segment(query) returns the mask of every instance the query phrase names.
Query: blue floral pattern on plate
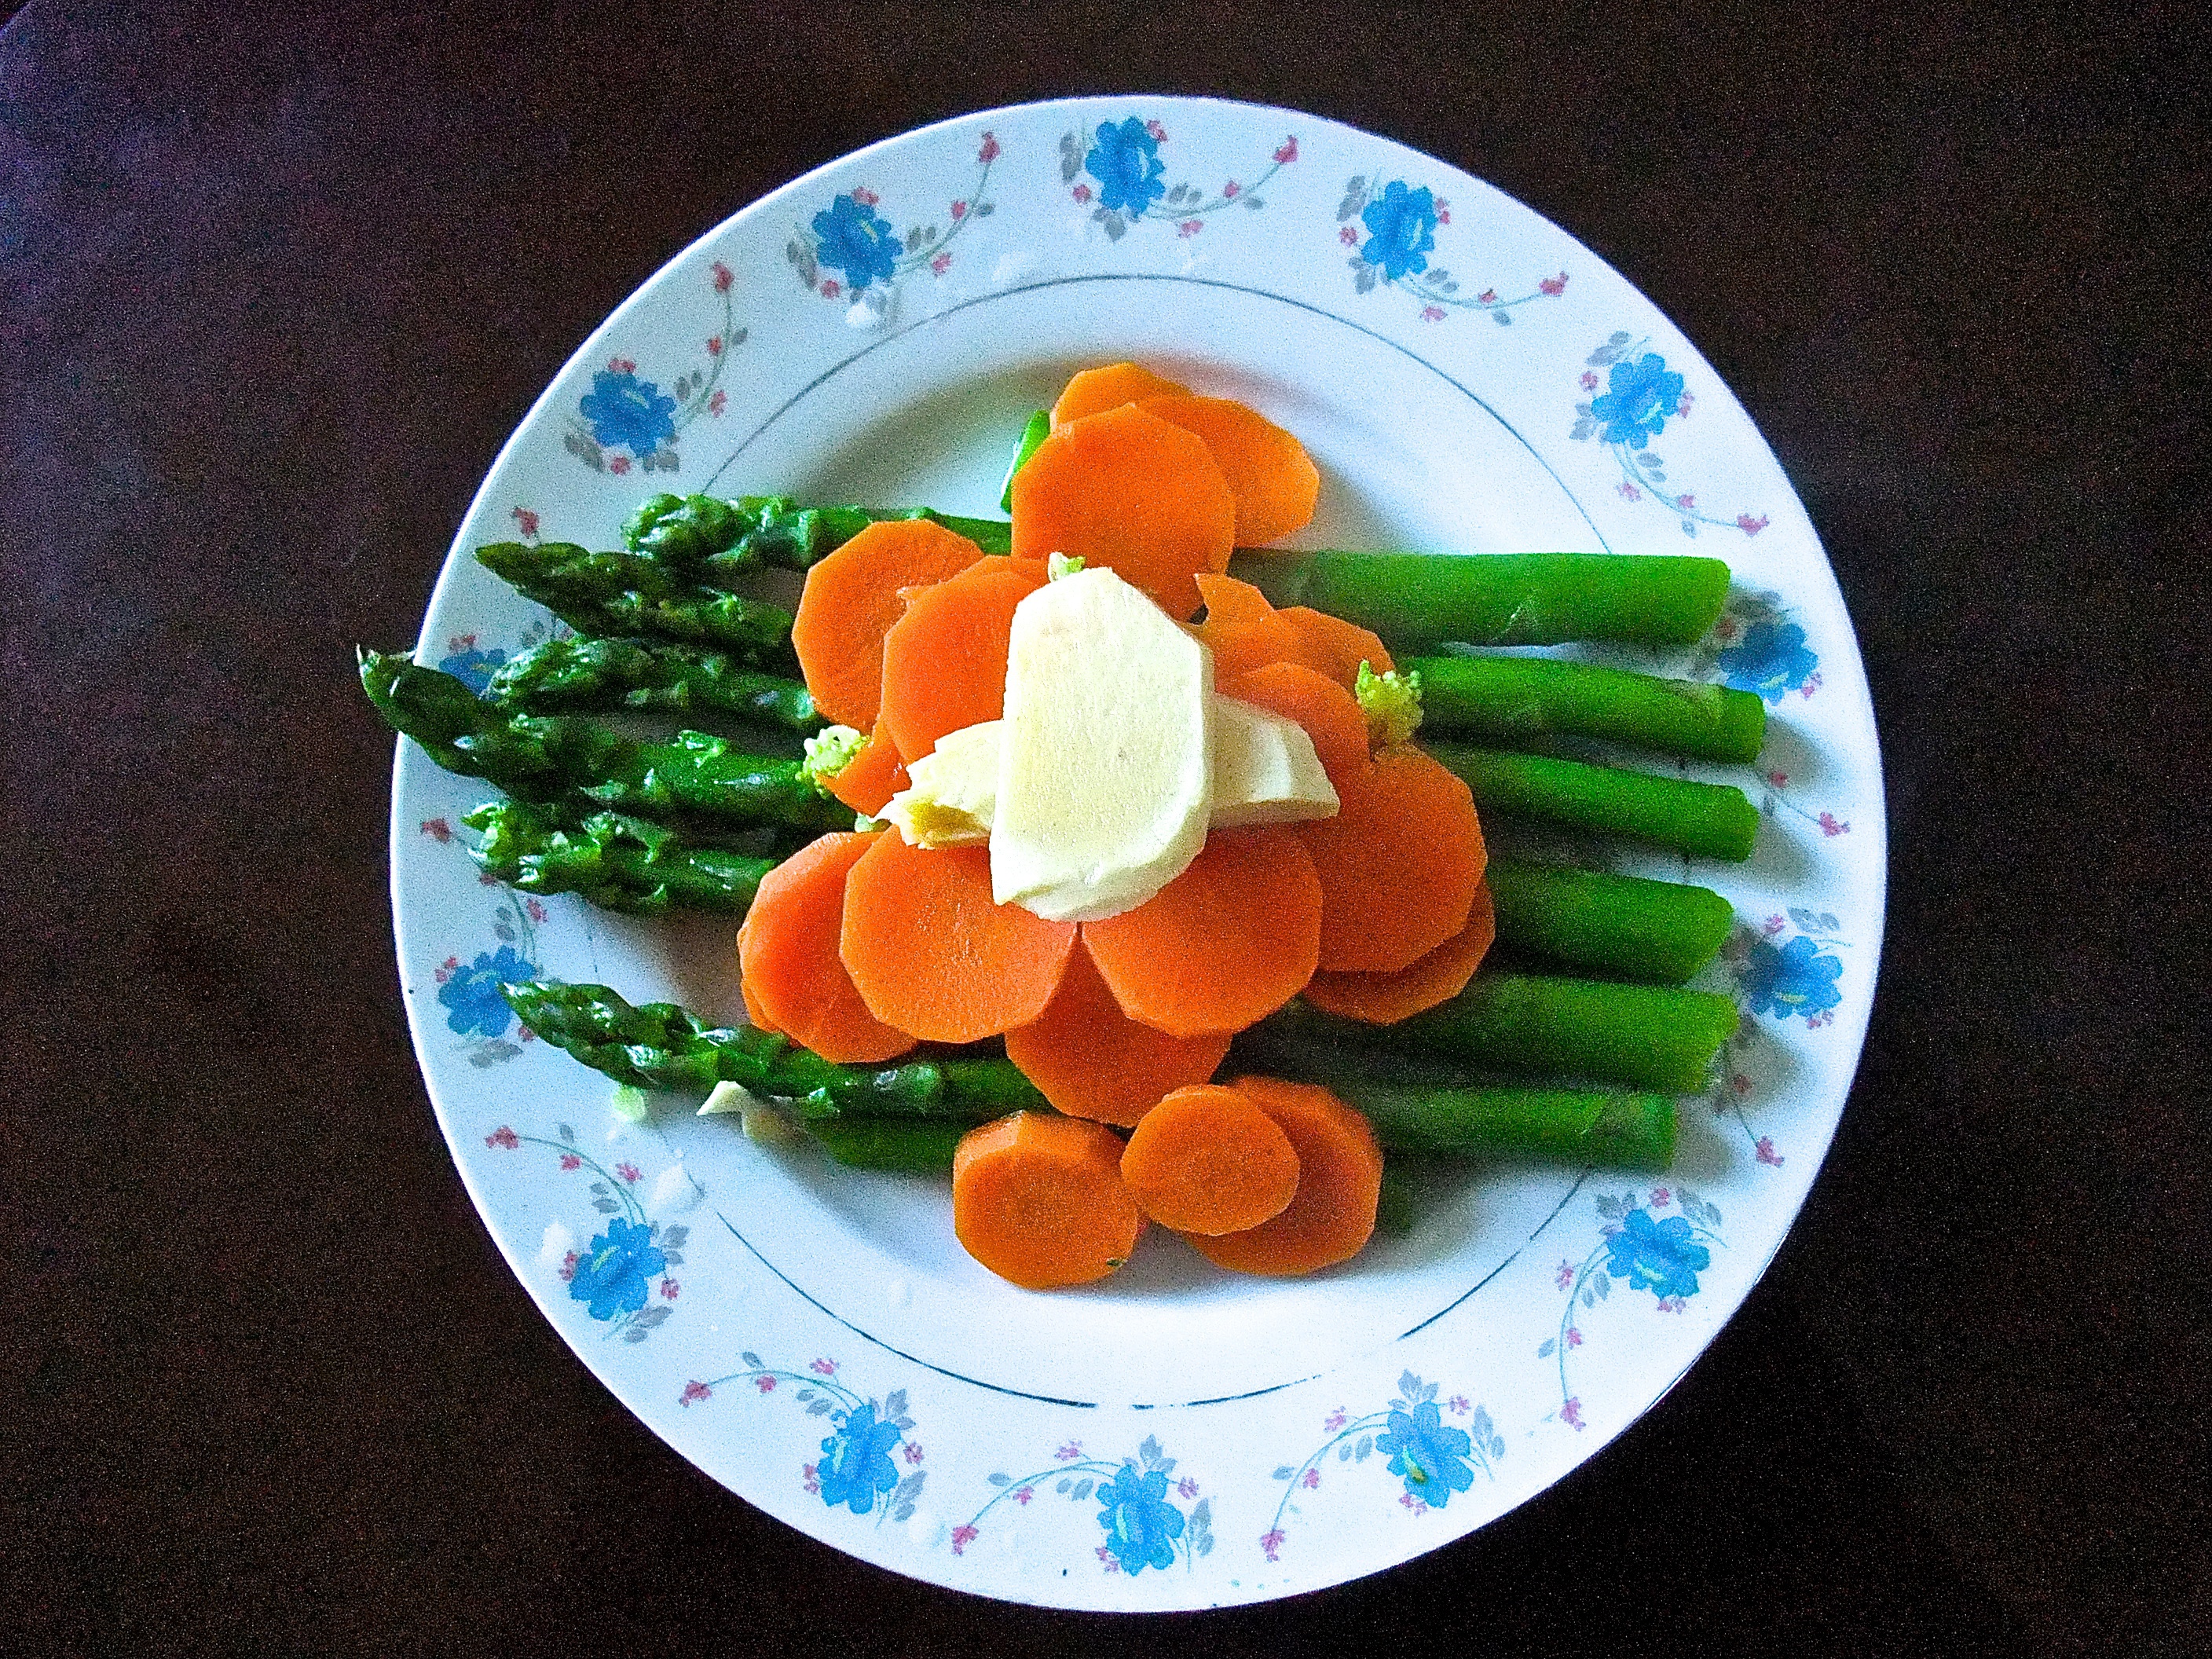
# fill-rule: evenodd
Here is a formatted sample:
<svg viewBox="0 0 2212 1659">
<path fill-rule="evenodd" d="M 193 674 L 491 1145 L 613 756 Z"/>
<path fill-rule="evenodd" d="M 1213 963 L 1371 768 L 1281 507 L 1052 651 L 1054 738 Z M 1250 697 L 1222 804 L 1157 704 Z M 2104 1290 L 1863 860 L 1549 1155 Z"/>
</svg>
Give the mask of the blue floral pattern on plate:
<svg viewBox="0 0 2212 1659">
<path fill-rule="evenodd" d="M 1085 209 L 1111 241 L 1119 241 L 1134 224 L 1146 220 L 1173 222 L 1182 238 L 1198 236 L 1212 216 L 1233 206 L 1255 211 L 1265 208 L 1266 198 L 1260 193 L 1283 167 L 1297 161 L 1298 147 L 1296 135 L 1286 137 L 1273 151 L 1269 163 L 1248 181 L 1231 178 L 1213 191 L 1188 181 L 1167 182 L 1161 150 L 1170 136 L 1160 121 L 1133 115 L 1118 121 L 1102 121 L 1091 132 L 1068 131 L 1060 143 L 1061 179 L 1073 201 Z"/>
<path fill-rule="evenodd" d="M 940 277 L 953 265 L 952 244 L 971 226 L 997 211 L 987 194 L 993 167 L 1004 151 L 993 131 L 982 133 L 974 163 L 975 172 L 964 194 L 951 198 L 944 219 L 913 223 L 902 233 L 881 212 L 882 197 L 864 184 L 838 194 L 787 243 L 786 258 L 803 284 L 825 299 L 882 307 L 899 283 L 910 273 L 924 269 Z"/>
<path fill-rule="evenodd" d="M 1508 299 L 1493 286 L 1468 295 L 1449 270 L 1432 265 L 1427 255 L 1437 249 L 1436 232 L 1450 222 L 1450 204 L 1425 185 L 1416 187 L 1400 179 L 1376 185 L 1364 174 L 1351 177 L 1336 210 L 1340 244 L 1351 251 L 1346 258 L 1357 294 L 1366 295 L 1382 286 L 1400 289 L 1420 302 L 1423 320 L 1440 323 L 1455 311 L 1485 313 L 1499 325 L 1510 325 L 1515 309 L 1540 299 L 1559 297 L 1569 280 L 1565 271 L 1541 278 L 1531 290 Z"/>
<path fill-rule="evenodd" d="M 1649 445 L 1665 432 L 1668 420 L 1686 420 L 1695 404 L 1684 376 L 1668 368 L 1664 357 L 1625 331 L 1616 331 L 1588 356 L 1577 384 L 1588 396 L 1577 403 L 1570 438 L 1577 442 L 1594 438 L 1613 453 L 1621 476 L 1614 489 L 1627 502 L 1652 502 L 1673 512 L 1683 533 L 1695 538 L 1701 525 L 1730 527 L 1753 537 L 1768 526 L 1768 517 L 1746 511 L 1731 520 L 1716 516 L 1701 508 L 1696 493 L 1670 487 L 1666 462 Z"/>
<path fill-rule="evenodd" d="M 571 1301 L 584 1303 L 590 1319 L 609 1324 L 607 1334 L 636 1345 L 668 1320 L 682 1289 L 670 1270 L 683 1266 L 690 1230 L 683 1224 L 663 1225 L 648 1218 L 634 1190 L 644 1177 L 636 1164 L 623 1159 L 610 1169 L 581 1146 L 574 1126 L 562 1121 L 553 1138 L 522 1133 L 504 1124 L 483 1138 L 486 1146 L 513 1153 L 526 1146 L 543 1147 L 556 1154 L 562 1172 L 586 1177 L 592 1209 L 606 1219 L 584 1248 L 568 1249 L 557 1269 Z"/>
<path fill-rule="evenodd" d="M 1561 1405 L 1553 1417 L 1579 1431 L 1587 1425 L 1583 1405 L 1569 1383 L 1569 1355 L 1586 1344 L 1576 1310 L 1589 1314 L 1609 1300 L 1613 1279 L 1623 1279 L 1631 1288 L 1651 1291 L 1658 1311 L 1680 1315 L 1701 1286 L 1697 1275 L 1711 1265 L 1712 1248 L 1723 1245 L 1720 1209 L 1685 1187 L 1660 1185 L 1645 1194 L 1601 1194 L 1594 1200 L 1601 1224 L 1599 1243 L 1579 1264 L 1563 1260 L 1553 1277 L 1568 1298 L 1556 1333 L 1536 1349 L 1539 1358 L 1556 1358 Z M 1671 1207 L 1680 1212 L 1660 1218 L 1656 1212 Z"/>
<path fill-rule="evenodd" d="M 763 1398 L 785 1394 L 811 1419 L 826 1419 L 830 1432 L 818 1442 L 819 1457 L 800 1464 L 801 1488 L 831 1510 L 843 1508 L 854 1516 L 871 1516 L 877 1525 L 910 1520 L 925 1485 L 924 1449 L 911 1436 L 915 1427 L 905 1389 L 894 1389 L 880 1400 L 862 1396 L 838 1379 L 839 1364 L 828 1357 L 815 1358 L 803 1372 L 771 1367 L 749 1350 L 739 1355 L 745 1369 L 708 1380 L 691 1380 L 684 1388 L 678 1402 L 685 1407 L 713 1399 L 717 1390 L 742 1381 Z"/>
<path fill-rule="evenodd" d="M 735 324 L 733 270 L 719 260 L 711 263 L 708 275 L 721 312 L 720 325 L 703 337 L 704 365 L 681 372 L 665 390 L 654 380 L 640 374 L 636 360 L 617 355 L 592 373 L 592 386 L 564 418 L 563 447 L 594 471 L 622 477 L 635 467 L 647 473 L 680 470 L 679 436 L 698 417 L 720 418 L 728 405 L 721 381 L 730 356 L 748 337 L 748 330 Z"/>
<path fill-rule="evenodd" d="M 1093 1551 L 1105 1572 L 1139 1575 L 1147 1567 L 1165 1571 L 1180 1557 L 1186 1569 L 1213 1550 L 1211 1498 L 1200 1496 L 1200 1483 L 1186 1474 L 1169 1486 L 1178 1461 L 1167 1455 L 1156 1437 L 1146 1436 L 1134 1455 L 1117 1462 L 1088 1457 L 1079 1441 L 1065 1442 L 1056 1453 L 1054 1464 L 1019 1478 L 994 1472 L 988 1482 L 998 1490 L 968 1522 L 953 1528 L 950 1540 L 952 1554 L 960 1555 L 979 1537 L 985 1519 L 1003 1503 L 1026 1508 L 1049 1484 L 1052 1493 L 1078 1505 L 1095 1497 L 1099 1506 L 1094 1518 L 1106 1537 Z M 1170 1492 L 1192 1505 L 1186 1512 L 1170 1499 Z"/>
</svg>

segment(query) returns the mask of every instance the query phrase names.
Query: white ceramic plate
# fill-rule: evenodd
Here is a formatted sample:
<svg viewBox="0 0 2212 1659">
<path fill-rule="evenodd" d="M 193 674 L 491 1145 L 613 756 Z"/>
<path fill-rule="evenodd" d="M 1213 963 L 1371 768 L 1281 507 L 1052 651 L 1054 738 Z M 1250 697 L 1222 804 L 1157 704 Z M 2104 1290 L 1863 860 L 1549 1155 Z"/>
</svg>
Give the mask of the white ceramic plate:
<svg viewBox="0 0 2212 1659">
<path fill-rule="evenodd" d="M 1774 720 L 1757 768 L 1697 769 L 1747 787 L 1765 809 L 1756 858 L 1733 868 L 1622 856 L 1620 867 L 1703 880 L 1732 898 L 1741 925 L 1710 982 L 1740 994 L 1746 1015 L 1711 1096 L 1686 1103 L 1677 1168 L 1661 1181 L 1557 1169 L 1487 1168 L 1433 1182 L 1417 1230 L 1304 1283 L 1231 1278 L 1155 1233 L 1127 1270 L 1086 1291 L 1033 1296 L 993 1279 L 957 1247 L 944 1187 L 766 1151 L 674 1100 L 635 1127 L 612 1115 L 609 1084 L 520 1031 L 492 988 L 538 973 L 738 1018 L 726 926 L 646 925 L 479 883 L 459 817 L 485 792 L 402 745 L 396 769 L 392 882 L 401 978 L 425 1079 L 470 1192 L 515 1272 L 586 1364 L 671 1445 L 746 1499 L 820 1540 L 895 1571 L 984 1595 L 1076 1607 L 1152 1611 L 1262 1600 L 1368 1574 L 1450 1541 L 1543 1489 L 1624 1430 L 1691 1364 L 1762 1272 L 1796 1214 L 1845 1100 L 1873 990 L 1882 915 L 1885 835 L 1874 725 L 1850 624 L 1810 524 L 1759 433 L 1697 351 L 1653 306 L 1568 235 L 1475 178 L 1386 140 L 1287 110 L 1141 96 L 1052 102 L 964 117 L 859 151 L 744 209 L 653 276 L 577 353 L 514 433 L 461 527 L 423 623 L 423 659 L 476 677 L 547 629 L 548 618 L 473 563 L 476 545 L 521 536 L 609 545 L 642 495 L 668 486 L 992 512 L 1013 434 L 1076 367 L 1127 357 L 1255 405 L 1302 437 L 1323 472 L 1322 506 L 1303 544 L 1482 551 L 1536 548 L 1719 553 L 1736 573 L 1727 615 L 1699 648 L 1615 659 L 1759 690 Z"/>
</svg>

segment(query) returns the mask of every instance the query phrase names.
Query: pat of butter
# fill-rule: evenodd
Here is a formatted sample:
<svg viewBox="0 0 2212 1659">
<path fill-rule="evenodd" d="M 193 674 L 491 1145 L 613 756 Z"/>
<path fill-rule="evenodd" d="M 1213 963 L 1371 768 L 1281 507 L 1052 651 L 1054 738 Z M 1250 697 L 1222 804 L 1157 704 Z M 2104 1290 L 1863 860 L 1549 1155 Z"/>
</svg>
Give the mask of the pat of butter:
<svg viewBox="0 0 2212 1659">
<path fill-rule="evenodd" d="M 933 751 L 908 765 L 909 787 L 894 795 L 883 811 L 884 819 L 897 827 L 909 844 L 928 848 L 984 843 L 990 838 L 994 820 L 1002 721 L 981 722 L 940 738 Z"/>
</svg>

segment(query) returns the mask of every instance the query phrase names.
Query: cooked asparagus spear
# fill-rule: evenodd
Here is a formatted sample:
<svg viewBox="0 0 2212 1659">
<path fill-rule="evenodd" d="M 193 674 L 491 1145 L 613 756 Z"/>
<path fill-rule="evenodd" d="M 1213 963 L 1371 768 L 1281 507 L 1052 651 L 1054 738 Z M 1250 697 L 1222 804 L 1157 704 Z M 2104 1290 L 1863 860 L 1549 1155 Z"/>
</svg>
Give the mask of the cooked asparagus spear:
<svg viewBox="0 0 2212 1659">
<path fill-rule="evenodd" d="M 1741 862 L 1751 855 L 1759 823 L 1758 810 L 1741 789 L 1584 763 L 1437 743 L 1428 746 L 1434 757 L 1468 783 L 1480 810 L 1536 817 L 1591 831 L 1634 838 L 1689 854 Z"/>
<path fill-rule="evenodd" d="M 1679 985 L 1692 978 L 1717 951 L 1734 921 L 1734 909 L 1723 897 L 1703 887 L 1493 858 L 1485 872 L 1494 906 L 1498 942 L 1591 972 Z"/>
<path fill-rule="evenodd" d="M 597 906 L 634 915 L 658 915 L 676 908 L 741 916 L 748 909 L 761 882 L 778 860 L 698 843 L 672 830 L 609 811 L 580 818 L 546 805 L 511 800 L 486 803 L 469 811 L 463 821 L 485 837 L 472 854 L 486 872 L 525 892 L 540 895 L 574 891 Z"/>
<path fill-rule="evenodd" d="M 713 645 L 742 655 L 753 665 L 789 665 L 792 614 L 766 601 L 720 592 L 687 579 L 685 573 L 649 556 L 629 551 L 594 552 L 571 543 L 507 543 L 481 546 L 475 555 L 481 563 L 580 631 L 597 636 L 648 635 Z"/>
<path fill-rule="evenodd" d="M 1494 655 L 1421 657 L 1400 662 L 1400 672 L 1419 672 L 1426 730 L 1433 735 L 1485 736 L 1512 745 L 1556 733 L 1593 738 L 1684 757 L 1727 762 L 1755 760 L 1765 738 L 1765 708 L 1759 696 L 1719 685 L 1664 678 L 1582 663 Z"/>
<path fill-rule="evenodd" d="M 1006 553 L 1011 548 L 1011 526 L 1003 520 L 944 514 L 929 508 L 869 508 L 847 505 L 806 506 L 788 496 L 750 496 L 726 501 L 703 495 L 681 496 L 663 493 L 650 497 L 633 514 L 623 530 L 625 547 L 677 567 L 706 571 L 708 585 L 763 564 L 804 571 L 874 521 L 923 517 L 974 540 L 986 553 Z"/>
<path fill-rule="evenodd" d="M 1393 647 L 1416 653 L 1449 641 L 1480 645 L 1534 645 L 1578 641 L 1616 641 L 1656 644 L 1687 644 L 1700 639 L 1718 616 L 1729 586 L 1729 568 L 1720 560 L 1691 556 L 1534 553 L 1440 556 L 1425 554 L 1322 551 L 1282 569 L 1280 581 L 1298 590 L 1284 603 L 1301 602 L 1374 630 Z"/>
<path fill-rule="evenodd" d="M 810 736 L 827 725 L 802 682 L 754 671 L 732 654 L 682 644 L 565 636 L 544 641 L 503 664 L 493 675 L 485 696 L 505 709 L 526 713 L 714 709 Z"/>
</svg>

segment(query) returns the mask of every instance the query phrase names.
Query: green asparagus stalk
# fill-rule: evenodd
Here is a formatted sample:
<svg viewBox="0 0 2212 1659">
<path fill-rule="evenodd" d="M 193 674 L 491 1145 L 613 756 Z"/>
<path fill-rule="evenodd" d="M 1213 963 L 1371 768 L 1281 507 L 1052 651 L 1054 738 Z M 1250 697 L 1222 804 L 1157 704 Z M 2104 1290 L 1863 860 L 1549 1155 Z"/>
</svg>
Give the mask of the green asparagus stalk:
<svg viewBox="0 0 2212 1659">
<path fill-rule="evenodd" d="M 1000 511 L 1011 514 L 1012 509 L 1012 487 L 1014 477 L 1051 432 L 1050 411 L 1041 410 L 1033 412 L 1029 418 L 1006 472 L 1000 501 Z"/>
<path fill-rule="evenodd" d="M 966 1123 L 885 1118 L 839 1117 L 806 1121 L 804 1126 L 839 1165 L 889 1172 L 943 1176 L 950 1174 L 958 1142 L 973 1127 Z"/>
<path fill-rule="evenodd" d="M 1331 1084 L 1334 1092 L 1368 1118 L 1382 1146 L 1392 1151 L 1474 1158 L 1534 1158 L 1662 1171 L 1673 1160 L 1676 1131 L 1675 1103 L 1667 1095 L 1646 1092 L 1512 1087 L 1405 1087 L 1361 1078 L 1339 1078 Z"/>
<path fill-rule="evenodd" d="M 718 710 L 807 736 L 827 726 L 802 682 L 753 671 L 732 654 L 685 645 L 566 636 L 547 640 L 504 663 L 492 676 L 486 698 L 509 711 L 526 713 Z"/>
<path fill-rule="evenodd" d="M 1375 1231 L 1386 1237 L 1397 1237 L 1410 1235 L 1418 1220 L 1419 1194 L 1402 1158 L 1385 1158 L 1377 1199 Z"/>
<path fill-rule="evenodd" d="M 1650 644 L 1693 644 L 1712 626 L 1725 599 L 1729 571 L 1720 560 L 1690 556 L 1535 553 L 1441 556 L 1420 554 L 1324 551 L 1305 562 L 1297 600 L 1374 630 L 1395 648 L 1419 653 L 1447 641 L 1480 645 L 1534 645 L 1578 641 L 1617 641 Z"/>
<path fill-rule="evenodd" d="M 485 837 L 472 854 L 486 872 L 524 892 L 539 895 L 575 891 L 596 906 L 633 915 L 655 915 L 677 908 L 740 916 L 748 909 L 761 881 L 778 860 L 700 844 L 668 828 L 611 812 L 599 812 L 581 819 L 543 805 L 509 800 L 484 803 L 465 815 L 464 822 Z"/>
<path fill-rule="evenodd" d="M 1757 695 L 1722 686 L 1666 678 L 1581 663 L 1504 656 L 1435 656 L 1400 661 L 1399 672 L 1419 672 L 1426 729 L 1432 733 L 1491 738 L 1515 746 L 1555 733 L 1592 738 L 1692 758 L 1747 763 L 1755 759 L 1765 739 L 1765 705 Z"/>
<path fill-rule="evenodd" d="M 1733 924 L 1734 908 L 1720 895 L 1703 887 L 1493 858 L 1485 872 L 1496 915 L 1498 943 L 1592 972 L 1677 985 L 1685 983 L 1714 957 Z"/>
<path fill-rule="evenodd" d="M 1006 553 L 1011 548 L 1011 526 L 1001 520 L 943 514 L 927 507 L 882 509 L 845 505 L 805 506 L 787 496 L 751 496 L 726 501 L 702 495 L 681 496 L 663 493 L 650 497 L 633 514 L 623 530 L 625 546 L 715 586 L 762 564 L 805 571 L 872 522 L 898 519 L 927 518 L 975 541 L 987 553 Z"/>
<path fill-rule="evenodd" d="M 396 732 L 416 741 L 439 767 L 459 775 L 485 778 L 511 794 L 527 799 L 550 799 L 569 788 L 568 776 L 546 742 L 545 721 L 507 715 L 482 700 L 458 678 L 416 664 L 409 654 L 358 648 L 357 659 L 364 690 L 381 716 Z"/>
<path fill-rule="evenodd" d="M 1427 745 L 1434 757 L 1468 783 L 1480 810 L 1534 817 L 1595 832 L 1637 839 L 1692 854 L 1741 861 L 1751 856 L 1759 822 L 1758 810 L 1742 791 L 1732 786 L 1715 785 L 1551 757 L 1489 750 L 1441 743 Z"/>
<path fill-rule="evenodd" d="M 757 665 L 787 665 L 792 660 L 789 637 L 793 617 L 777 605 L 688 581 L 681 572 L 647 555 L 627 551 L 593 552 L 571 543 L 500 543 L 480 547 L 475 556 L 484 566 L 583 633 L 599 636 L 647 635 L 719 647 Z"/>
</svg>

